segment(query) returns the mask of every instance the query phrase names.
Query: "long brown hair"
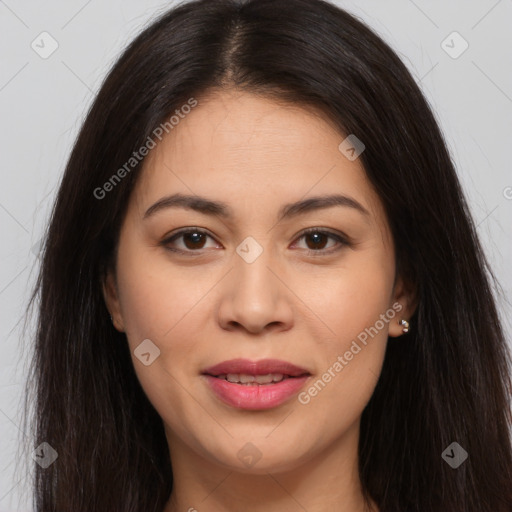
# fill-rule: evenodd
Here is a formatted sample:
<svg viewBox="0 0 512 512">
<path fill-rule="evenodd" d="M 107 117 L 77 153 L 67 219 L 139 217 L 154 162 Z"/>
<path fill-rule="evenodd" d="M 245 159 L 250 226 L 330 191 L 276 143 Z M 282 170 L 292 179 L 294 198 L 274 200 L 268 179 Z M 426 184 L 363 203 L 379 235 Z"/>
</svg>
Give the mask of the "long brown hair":
<svg viewBox="0 0 512 512">
<path fill-rule="evenodd" d="M 417 288 L 418 305 L 408 337 L 389 340 L 382 373 L 373 395 L 362 415 L 359 452 L 360 476 L 365 496 L 374 498 L 381 512 L 510 512 L 512 508 L 512 451 L 510 437 L 511 364 L 494 299 L 493 277 L 481 247 L 448 150 L 430 108 L 407 69 L 390 47 L 365 25 L 341 9 L 322 0 L 200 0 L 184 3 L 163 14 L 129 45 L 108 74 L 83 123 L 60 185 L 42 252 L 42 264 L 30 306 L 37 300 L 38 320 L 29 394 L 36 401 L 32 419 L 35 446 L 47 441 L 58 453 L 58 460 L 46 469 L 35 466 L 35 507 L 38 512 L 71 511 L 161 512 L 174 484 L 162 420 L 148 400 L 136 378 L 125 335 L 113 329 L 100 288 L 107 268 L 115 263 L 115 253 L 121 222 L 144 160 L 134 166 L 100 199 L 97 193 L 178 107 L 214 88 L 233 87 L 287 102 L 318 107 L 346 134 L 355 133 L 367 147 L 360 157 L 368 177 L 384 204 L 396 247 L 398 273 Z M 455 441 L 470 455 L 456 470 L 443 460 L 442 452 Z"/>
</svg>

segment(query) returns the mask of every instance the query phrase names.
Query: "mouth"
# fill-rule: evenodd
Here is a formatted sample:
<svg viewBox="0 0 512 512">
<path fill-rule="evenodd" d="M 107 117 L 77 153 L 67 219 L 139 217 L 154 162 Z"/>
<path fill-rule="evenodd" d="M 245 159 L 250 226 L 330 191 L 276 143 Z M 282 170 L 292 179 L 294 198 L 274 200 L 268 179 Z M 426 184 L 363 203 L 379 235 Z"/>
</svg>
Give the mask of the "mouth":
<svg viewBox="0 0 512 512">
<path fill-rule="evenodd" d="M 212 367 L 205 369 L 202 373 L 210 389 L 216 397 L 226 404 L 239 409 L 257 410 L 274 408 L 286 402 L 301 389 L 311 375 L 309 371 L 285 361 L 267 359 L 254 362 L 246 359 L 234 359 L 236 360 L 225 361 Z"/>
<path fill-rule="evenodd" d="M 263 375 L 235 374 L 229 373 L 231 374 L 211 375 L 214 377 L 225 380 L 229 382 L 248 386 L 261 385 L 267 385 L 282 381 L 286 379 L 293 378 L 297 378 L 289 375 L 285 375 L 277 373 L 271 373 Z"/>
</svg>

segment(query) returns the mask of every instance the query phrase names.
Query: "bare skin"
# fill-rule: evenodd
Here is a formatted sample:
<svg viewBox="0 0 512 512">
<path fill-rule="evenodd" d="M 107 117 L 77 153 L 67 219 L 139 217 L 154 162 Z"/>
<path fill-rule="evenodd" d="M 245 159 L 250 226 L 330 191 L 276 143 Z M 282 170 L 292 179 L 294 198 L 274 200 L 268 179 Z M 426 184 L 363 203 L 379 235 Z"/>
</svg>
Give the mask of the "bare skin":
<svg viewBox="0 0 512 512">
<path fill-rule="evenodd" d="M 401 318 L 410 319 L 414 303 L 399 276 L 395 276 L 395 257 L 390 229 L 380 200 L 370 184 L 359 159 L 351 161 L 337 148 L 345 137 L 317 112 L 285 105 L 247 93 L 226 91 L 203 99 L 150 153 L 134 191 L 122 227 L 115 275 L 109 275 L 104 287 L 105 299 L 117 329 L 126 333 L 137 375 L 150 401 L 163 418 L 173 469 L 175 487 L 163 512 L 231 512 L 241 510 L 248 512 L 367 512 L 361 492 L 357 453 L 360 417 L 374 390 L 382 365 L 388 337 L 402 336 Z M 223 403 L 209 388 L 201 374 L 204 368 L 232 358 L 285 360 L 308 370 L 311 375 L 301 391 L 302 402 L 295 396 L 277 407 L 256 411 L 243 410 Z M 227 204 L 234 216 L 220 218 L 184 208 L 163 208 L 144 218 L 145 212 L 162 197 L 178 193 L 196 195 Z M 333 206 L 278 220 L 278 212 L 284 204 L 333 193 L 347 196 L 361 205 L 366 213 L 352 206 Z M 146 367 L 133 352 L 147 338 L 159 349 L 161 354 Z M 249 236 L 263 249 L 250 264 L 235 250 Z M 163 245 L 179 228 L 200 228 L 208 233 L 200 239 L 185 235 Z M 240 455 L 249 442 L 258 461 L 249 465 Z M 379 331 L 362 344 L 357 336 L 375 324 Z M 322 377 L 326 383 L 318 392 L 307 392 Z M 355 339 L 361 350 L 347 358 Z M 306 228 L 318 228 L 317 235 L 301 235 Z M 334 368 L 339 355 L 345 362 L 341 371 Z M 349 245 L 337 241 L 331 234 L 344 236 Z"/>
</svg>

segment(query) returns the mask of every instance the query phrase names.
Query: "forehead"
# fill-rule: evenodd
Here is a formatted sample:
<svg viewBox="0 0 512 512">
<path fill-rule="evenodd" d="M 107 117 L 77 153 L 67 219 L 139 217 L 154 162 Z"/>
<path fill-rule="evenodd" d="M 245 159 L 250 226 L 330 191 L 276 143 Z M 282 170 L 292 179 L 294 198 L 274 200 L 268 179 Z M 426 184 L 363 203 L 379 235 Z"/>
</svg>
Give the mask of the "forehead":
<svg viewBox="0 0 512 512">
<path fill-rule="evenodd" d="M 205 97 L 169 131 L 148 155 L 136 188 L 138 201 L 142 206 L 164 195 L 178 192 L 211 197 L 234 205 L 233 209 L 253 203 L 255 208 L 268 207 L 271 202 L 285 203 L 309 196 L 336 192 L 359 197 L 359 201 L 369 210 L 377 208 L 379 201 L 368 180 L 359 159 L 351 161 L 337 148 L 346 136 L 336 128 L 331 120 L 320 111 L 276 101 L 262 96 L 241 92 L 225 91 Z"/>
<path fill-rule="evenodd" d="M 149 156 L 148 165 L 160 157 L 174 157 L 199 165 L 203 168 L 219 167 L 209 159 L 213 156 L 224 159 L 222 168 L 227 170 L 236 169 L 238 173 L 246 172 L 249 176 L 260 170 L 260 176 L 263 171 L 277 165 L 282 169 L 287 161 L 307 160 L 297 170 L 330 153 L 336 152 L 341 136 L 326 118 L 316 111 L 262 97 L 252 94 L 228 91 L 216 93 L 199 100 L 199 104 L 188 114 L 167 134 L 157 148 Z"/>
</svg>

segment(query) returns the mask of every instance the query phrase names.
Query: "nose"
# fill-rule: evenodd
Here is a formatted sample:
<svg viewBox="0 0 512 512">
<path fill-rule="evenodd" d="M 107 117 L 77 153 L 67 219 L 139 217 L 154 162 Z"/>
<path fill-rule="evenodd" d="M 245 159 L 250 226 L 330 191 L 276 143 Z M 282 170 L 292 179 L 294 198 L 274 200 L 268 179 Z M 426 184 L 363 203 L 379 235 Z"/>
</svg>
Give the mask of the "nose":
<svg viewBox="0 0 512 512">
<path fill-rule="evenodd" d="M 286 331 L 292 327 L 293 323 L 292 293 L 286 284 L 286 277 L 275 262 L 270 257 L 270 251 L 264 250 L 258 258 L 250 264 L 236 254 L 234 256 L 234 267 L 224 280 L 220 291 L 221 295 L 217 313 L 219 324 L 223 329 L 231 331 L 241 329 L 253 334 L 258 334 L 268 332 Z"/>
</svg>

